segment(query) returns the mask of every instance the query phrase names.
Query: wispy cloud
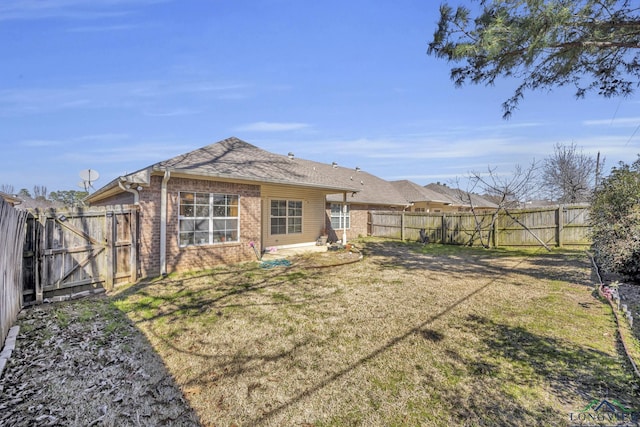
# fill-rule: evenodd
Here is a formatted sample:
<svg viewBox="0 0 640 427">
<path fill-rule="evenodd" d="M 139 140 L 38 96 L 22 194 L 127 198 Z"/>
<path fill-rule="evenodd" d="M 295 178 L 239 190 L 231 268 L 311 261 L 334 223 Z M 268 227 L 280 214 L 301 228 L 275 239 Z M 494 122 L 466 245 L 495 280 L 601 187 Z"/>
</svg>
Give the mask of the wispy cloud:
<svg viewBox="0 0 640 427">
<path fill-rule="evenodd" d="M 583 125 L 588 126 L 603 126 L 626 127 L 637 127 L 640 123 L 640 117 L 627 117 L 623 118 L 608 119 L 594 120 L 586 120 L 582 122 Z"/>
<path fill-rule="evenodd" d="M 324 140 L 314 146 L 322 147 L 322 151 L 331 152 L 338 152 L 344 155 L 356 156 L 371 159 L 389 160 L 389 161 L 449 159 L 497 155 L 518 155 L 532 152 L 532 146 L 512 137 L 493 137 L 480 132 L 475 134 L 467 133 L 468 134 L 459 133 L 454 136 L 444 136 L 438 133 L 415 135 L 399 135 L 382 138 L 361 138 L 350 140 L 339 139 L 335 140 Z M 547 146 L 552 149 L 553 143 L 539 141 L 537 144 L 538 150 Z"/>
<path fill-rule="evenodd" d="M 291 131 L 305 129 L 311 127 L 308 123 L 288 122 L 269 122 L 261 121 L 240 126 L 235 129 L 236 131 L 247 132 L 276 132 Z"/>
<path fill-rule="evenodd" d="M 121 24 L 119 25 L 103 25 L 75 27 L 67 29 L 67 32 L 78 33 L 91 33 L 106 32 L 125 31 L 137 29 L 144 27 L 140 25 L 130 24 Z"/>
<path fill-rule="evenodd" d="M 131 8 L 146 5 L 165 2 L 168 0 L 93 0 L 89 1 L 83 0 L 3 0 L 0 4 L 0 21 L 17 20 L 34 20 L 54 18 L 77 19 L 86 19 L 109 18 L 123 16 L 132 13 Z"/>
<path fill-rule="evenodd" d="M 93 139 L 93 142 L 85 142 L 80 145 L 80 149 L 69 149 L 58 154 L 59 159 L 79 165 L 88 165 L 99 170 L 104 169 L 105 165 L 120 164 L 124 171 L 130 172 L 160 161 L 197 148 L 197 144 L 177 144 L 173 142 L 162 141 L 156 142 L 135 142 L 131 136 L 124 139 L 114 134 L 114 147 L 102 140 Z M 74 141 L 85 141 L 87 137 L 77 137 Z M 96 138 L 96 136 L 89 136 L 89 138 Z"/>
<path fill-rule="evenodd" d="M 36 139 L 30 140 L 25 140 L 18 143 L 17 145 L 21 147 L 30 148 L 56 147 L 61 145 L 63 141 Z"/>
<path fill-rule="evenodd" d="M 221 83 L 202 81 L 195 82 L 183 81 L 176 82 L 150 80 L 146 81 L 130 81 L 82 85 L 64 88 L 37 88 L 0 90 L 0 115 L 7 116 L 38 114 L 46 112 L 82 108 L 89 109 L 114 107 L 121 108 L 136 108 L 143 111 L 165 111 L 175 111 L 175 109 L 160 106 L 185 101 L 187 95 L 189 101 L 200 99 L 213 99 L 221 101 L 228 95 L 238 93 L 245 95 L 248 85 L 239 83 Z"/>
<path fill-rule="evenodd" d="M 171 117 L 186 116 L 198 114 L 201 112 L 198 110 L 189 109 L 185 109 L 177 108 L 179 109 L 167 110 L 163 110 L 147 111 L 143 114 L 150 117 Z"/>
</svg>

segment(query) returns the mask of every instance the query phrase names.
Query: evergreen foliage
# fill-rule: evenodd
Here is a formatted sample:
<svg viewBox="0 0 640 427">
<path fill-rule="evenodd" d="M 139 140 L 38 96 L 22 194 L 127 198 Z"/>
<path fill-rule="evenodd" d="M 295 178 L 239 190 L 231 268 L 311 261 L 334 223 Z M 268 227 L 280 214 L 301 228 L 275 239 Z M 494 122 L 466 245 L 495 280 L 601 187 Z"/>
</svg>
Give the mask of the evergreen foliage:
<svg viewBox="0 0 640 427">
<path fill-rule="evenodd" d="M 56 192 L 51 192 L 49 196 L 51 200 L 56 201 L 63 203 L 68 206 L 77 206 L 83 204 L 83 199 L 89 195 L 88 191 L 65 190 L 61 190 Z"/>
<path fill-rule="evenodd" d="M 513 77 L 520 81 L 512 96 L 503 103 L 504 117 L 510 116 L 527 90 L 550 89 L 557 86 L 575 85 L 577 97 L 584 97 L 586 93 L 594 91 L 605 97 L 628 96 L 637 88 L 640 77 L 640 6 L 637 0 L 478 0 L 479 8 L 473 8 L 477 16 L 472 18 L 472 8 L 465 6 L 453 7 L 446 3 L 441 5 L 439 23 L 428 49 L 429 54 L 454 62 L 463 62 L 462 66 L 452 68 L 451 77 L 457 87 L 466 83 L 492 85 L 498 77 Z"/>
<path fill-rule="evenodd" d="M 602 268 L 608 272 L 619 274 L 640 284 L 640 157 L 631 165 L 621 162 L 618 167 L 614 167 L 611 173 L 596 190 L 593 199 L 591 213 L 593 248 L 595 252 L 597 261 Z"/>
</svg>

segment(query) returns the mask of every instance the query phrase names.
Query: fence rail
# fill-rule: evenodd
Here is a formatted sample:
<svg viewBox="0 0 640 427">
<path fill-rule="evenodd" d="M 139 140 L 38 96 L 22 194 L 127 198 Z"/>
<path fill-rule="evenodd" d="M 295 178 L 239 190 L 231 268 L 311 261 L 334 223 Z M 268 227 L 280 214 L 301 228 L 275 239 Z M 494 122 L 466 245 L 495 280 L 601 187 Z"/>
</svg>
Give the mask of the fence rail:
<svg viewBox="0 0 640 427">
<path fill-rule="evenodd" d="M 0 350 L 1 350 L 9 330 L 15 321 L 23 303 L 22 290 L 22 255 L 24 242 L 25 224 L 27 214 L 23 211 L 18 211 L 0 197 L 0 237 L 1 241 L 0 248 Z"/>
<path fill-rule="evenodd" d="M 389 211 L 371 211 L 369 215 L 369 226 L 372 236 L 409 240 L 418 240 L 420 229 L 424 229 L 431 242 L 447 244 L 474 245 L 486 244 L 490 246 L 538 246 L 544 244 L 550 246 L 583 246 L 590 245 L 588 216 L 589 208 L 584 206 L 561 206 L 553 208 L 546 208 L 500 212 L 492 226 L 492 213 L 484 213 L 476 215 L 469 213 L 432 214 Z"/>
</svg>

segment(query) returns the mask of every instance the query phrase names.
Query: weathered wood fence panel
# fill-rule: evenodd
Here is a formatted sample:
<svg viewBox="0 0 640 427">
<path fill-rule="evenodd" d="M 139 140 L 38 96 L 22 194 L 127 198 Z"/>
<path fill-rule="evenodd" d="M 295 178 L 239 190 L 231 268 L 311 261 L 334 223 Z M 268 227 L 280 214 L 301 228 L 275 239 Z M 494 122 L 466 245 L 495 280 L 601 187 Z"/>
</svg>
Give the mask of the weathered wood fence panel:
<svg viewBox="0 0 640 427">
<path fill-rule="evenodd" d="M 394 238 L 399 239 L 404 239 L 402 231 L 403 226 L 402 221 L 403 217 L 403 213 L 394 212 L 372 211 L 370 214 L 370 228 L 372 236 L 377 236 Z"/>
<path fill-rule="evenodd" d="M 63 299 L 78 293 L 89 293 L 113 288 L 114 283 L 137 280 L 137 259 L 138 211 L 136 206 L 116 206 L 86 209 L 33 211 L 28 219 L 26 243 L 24 252 L 25 266 L 23 290 L 25 303 L 40 303 L 47 299 Z"/>
<path fill-rule="evenodd" d="M 429 237 L 430 241 L 437 241 L 441 240 L 443 235 L 442 220 L 436 216 L 426 216 L 420 213 L 405 213 L 404 218 L 404 235 L 406 240 L 416 240 L 420 237 L 419 230 L 424 229 L 427 236 Z"/>
<path fill-rule="evenodd" d="M 500 215 L 496 223 L 496 241 L 498 246 L 540 246 L 538 239 L 548 245 L 552 246 L 556 245 L 557 239 L 558 220 L 557 215 L 558 209 L 552 210 L 510 210 L 508 215 Z"/>
<path fill-rule="evenodd" d="M 511 210 L 507 213 L 500 212 L 493 227 L 491 227 L 492 213 L 485 213 L 474 215 L 470 213 L 455 213 L 437 214 L 384 211 L 370 211 L 370 227 L 372 236 L 409 240 L 419 240 L 419 229 L 425 229 L 430 241 L 447 244 L 478 245 L 482 243 L 494 246 L 539 246 L 541 241 L 550 246 L 590 245 L 588 217 L 589 208 L 585 206 L 561 206 L 559 207 L 522 210 Z"/>
<path fill-rule="evenodd" d="M 15 321 L 23 303 L 21 281 L 22 283 L 22 259 L 25 231 L 26 212 L 16 210 L 11 205 L 0 198 L 0 350 L 1 350 L 9 330 Z"/>
<path fill-rule="evenodd" d="M 452 214 L 442 215 L 442 226 L 445 239 L 442 243 L 449 244 L 456 244 L 461 245 L 473 243 L 475 245 L 480 245 L 482 236 L 484 244 L 489 244 L 489 228 L 491 221 L 491 215 L 479 214 L 475 216 L 463 213 Z"/>
<path fill-rule="evenodd" d="M 567 206 L 562 213 L 562 222 L 560 223 L 562 232 L 560 236 L 560 245 L 583 245 L 591 243 L 590 237 L 589 216 L 589 208 L 582 206 Z"/>
</svg>

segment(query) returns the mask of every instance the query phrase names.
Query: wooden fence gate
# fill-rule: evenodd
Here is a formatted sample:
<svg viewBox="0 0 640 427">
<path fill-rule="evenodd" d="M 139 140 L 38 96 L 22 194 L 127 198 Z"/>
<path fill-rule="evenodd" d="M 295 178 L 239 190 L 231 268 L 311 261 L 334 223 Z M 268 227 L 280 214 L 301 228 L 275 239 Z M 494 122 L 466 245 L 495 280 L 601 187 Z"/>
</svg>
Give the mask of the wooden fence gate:
<svg viewBox="0 0 640 427">
<path fill-rule="evenodd" d="M 138 277 L 138 254 L 139 212 L 137 206 L 121 206 L 71 210 L 51 210 L 31 212 L 27 219 L 27 227 L 23 258 L 23 297 L 25 305 L 42 303 L 46 299 L 53 300 L 70 298 L 75 295 L 112 289 L 115 283 L 136 281 Z"/>
</svg>

